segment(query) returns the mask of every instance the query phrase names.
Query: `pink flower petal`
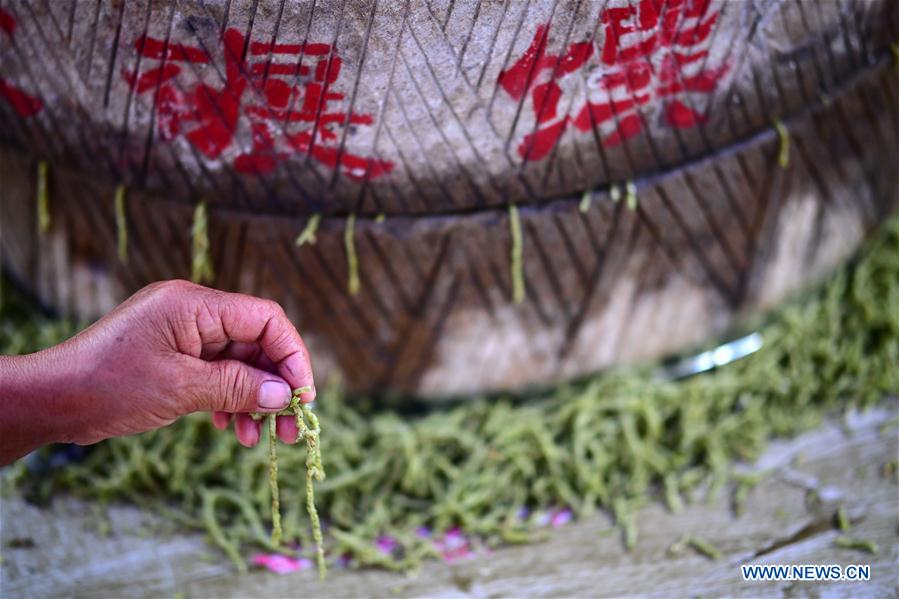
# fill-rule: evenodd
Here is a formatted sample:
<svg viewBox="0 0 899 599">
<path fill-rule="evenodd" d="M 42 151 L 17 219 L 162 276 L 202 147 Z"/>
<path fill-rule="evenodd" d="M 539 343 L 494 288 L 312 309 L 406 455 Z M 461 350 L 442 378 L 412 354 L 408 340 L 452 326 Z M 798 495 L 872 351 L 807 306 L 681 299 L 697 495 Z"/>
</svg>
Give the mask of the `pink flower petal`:
<svg viewBox="0 0 899 599">
<path fill-rule="evenodd" d="M 562 526 L 570 522 L 573 518 L 573 514 L 571 510 L 566 508 L 556 511 L 553 515 L 551 519 L 551 524 L 553 528 L 557 528 Z"/>
<path fill-rule="evenodd" d="M 468 543 L 465 543 L 464 545 L 443 551 L 441 554 L 445 562 L 450 564 L 460 560 L 471 559 L 475 554 L 469 547 Z"/>
<path fill-rule="evenodd" d="M 313 566 L 312 560 L 304 558 L 296 558 L 279 554 L 257 554 L 251 558 L 251 564 L 262 567 L 278 574 L 284 574 L 304 570 Z"/>
<path fill-rule="evenodd" d="M 387 554 L 391 554 L 397 548 L 398 544 L 397 540 L 392 537 L 384 535 L 378 538 L 375 543 L 376 548 L 383 553 Z"/>
<path fill-rule="evenodd" d="M 442 543 L 443 547 L 448 551 L 454 550 L 468 545 L 468 539 L 457 529 L 452 529 L 443 536 Z"/>
<path fill-rule="evenodd" d="M 443 536 L 434 541 L 434 546 L 440 553 L 446 563 L 452 563 L 459 560 L 468 559 L 474 556 L 469 540 L 458 527 L 454 527 L 446 532 Z"/>
</svg>

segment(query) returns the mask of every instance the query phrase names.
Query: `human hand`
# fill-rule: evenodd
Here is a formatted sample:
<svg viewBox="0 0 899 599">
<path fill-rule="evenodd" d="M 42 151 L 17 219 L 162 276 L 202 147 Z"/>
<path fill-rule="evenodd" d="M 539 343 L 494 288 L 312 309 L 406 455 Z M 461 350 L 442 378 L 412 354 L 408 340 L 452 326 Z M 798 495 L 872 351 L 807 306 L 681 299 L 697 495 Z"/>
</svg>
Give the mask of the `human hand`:
<svg viewBox="0 0 899 599">
<path fill-rule="evenodd" d="M 309 356 L 300 336 L 277 303 L 244 295 L 221 292 L 183 281 L 167 281 L 147 286 L 90 327 L 64 343 L 30 356 L 0 357 L 0 389 L 5 415 L 0 425 L 4 440 L 0 444 L 0 463 L 43 443 L 62 441 L 89 444 L 111 437 L 133 434 L 165 426 L 181 416 L 197 411 L 213 411 L 213 423 L 222 430 L 234 419 L 237 438 L 246 447 L 258 443 L 261 425 L 250 417 L 249 412 L 274 413 L 288 406 L 292 389 L 308 385 L 313 389 L 300 397 L 304 403 L 314 400 L 315 390 Z M 293 443 L 297 432 L 293 418 L 278 417 L 277 430 L 282 441 Z"/>
</svg>

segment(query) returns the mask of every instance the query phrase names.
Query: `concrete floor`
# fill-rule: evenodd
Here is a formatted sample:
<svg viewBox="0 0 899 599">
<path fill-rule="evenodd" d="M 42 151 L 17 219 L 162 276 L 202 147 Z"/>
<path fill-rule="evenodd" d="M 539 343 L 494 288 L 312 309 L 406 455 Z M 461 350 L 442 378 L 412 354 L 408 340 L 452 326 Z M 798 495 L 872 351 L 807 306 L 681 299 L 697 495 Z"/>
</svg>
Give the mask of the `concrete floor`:
<svg viewBox="0 0 899 599">
<path fill-rule="evenodd" d="M 283 576 L 257 570 L 239 576 L 227 560 L 196 534 L 158 533 L 156 516 L 124 505 L 109 509 L 110 534 L 103 536 L 96 506 L 70 498 L 58 498 L 50 509 L 36 509 L 15 496 L 3 498 L 0 514 L 3 564 L 0 591 L 1 597 L 172 597 L 181 592 L 185 597 L 343 597 L 658 596 L 852 596 L 899 596 L 899 487 L 896 473 L 884 474 L 884 465 L 899 457 L 899 426 L 894 422 L 899 411 L 894 401 L 888 407 L 824 425 L 795 439 L 776 442 L 753 468 L 772 472 L 750 492 L 743 514 L 735 517 L 730 505 L 731 492 L 723 492 L 714 503 L 693 503 L 674 515 L 655 502 L 640 512 L 640 535 L 634 552 L 624 552 L 620 536 L 604 513 L 553 530 L 547 541 L 527 546 L 506 547 L 451 565 L 436 561 L 425 564 L 419 571 L 404 575 L 375 570 L 332 569 L 326 581 L 320 582 L 312 569 Z M 739 566 L 743 564 L 871 564 L 870 582 L 743 582 Z M 834 540 L 841 534 L 833 527 L 834 510 L 842 505 L 852 521 L 851 536 L 873 540 L 880 547 L 877 554 L 837 548 Z M 714 561 L 690 549 L 671 557 L 667 549 L 685 534 L 701 537 L 721 549 L 722 557 Z M 808 502 L 813 489 L 821 503 Z"/>
</svg>

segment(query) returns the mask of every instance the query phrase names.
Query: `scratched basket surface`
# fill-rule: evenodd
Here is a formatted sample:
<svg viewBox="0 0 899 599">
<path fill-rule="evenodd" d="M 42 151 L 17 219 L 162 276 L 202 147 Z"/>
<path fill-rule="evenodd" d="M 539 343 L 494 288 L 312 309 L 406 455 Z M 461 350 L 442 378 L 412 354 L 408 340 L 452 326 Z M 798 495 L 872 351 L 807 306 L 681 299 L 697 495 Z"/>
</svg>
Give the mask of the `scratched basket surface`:
<svg viewBox="0 0 899 599">
<path fill-rule="evenodd" d="M 4 0 L 0 2 L 0 247 L 4 267 L 60 312 L 94 318 L 149 281 L 190 275 L 192 207 L 206 200 L 216 287 L 271 297 L 284 304 L 310 344 L 319 377 L 337 368 L 353 389 L 386 389 L 436 395 L 542 384 L 683 349 L 721 332 L 746 314 L 772 305 L 849 257 L 870 229 L 898 206 L 899 79 L 893 54 L 899 51 L 899 9 L 893 0 L 788 2 L 675 0 L 491 2 L 460 0 L 378 2 Z M 34 225 L 37 161 L 49 162 L 52 227 L 39 236 Z M 509 204 L 520 208 L 525 297 L 514 302 Z M 130 262 L 117 260 L 113 189 L 126 184 Z M 362 289 L 351 295 L 345 237 L 351 213 Z M 323 215 L 316 243 L 297 248 L 293 241 L 313 214 Z"/>
</svg>

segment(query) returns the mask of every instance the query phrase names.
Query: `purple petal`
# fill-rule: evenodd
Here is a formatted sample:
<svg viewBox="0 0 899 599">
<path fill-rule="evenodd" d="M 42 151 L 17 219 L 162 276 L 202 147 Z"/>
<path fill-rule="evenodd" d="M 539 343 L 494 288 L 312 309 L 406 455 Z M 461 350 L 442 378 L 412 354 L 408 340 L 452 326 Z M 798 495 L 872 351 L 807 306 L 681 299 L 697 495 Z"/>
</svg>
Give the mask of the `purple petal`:
<svg viewBox="0 0 899 599">
<path fill-rule="evenodd" d="M 551 524 L 553 528 L 557 528 L 562 526 L 570 522 L 573 518 L 573 512 L 569 509 L 565 508 L 557 511 L 554 513 L 551 519 Z"/>
<path fill-rule="evenodd" d="M 434 546 L 440 553 L 446 564 L 465 559 L 469 559 L 475 555 L 471 548 L 469 540 L 457 526 L 444 533 L 441 537 L 434 540 Z"/>
<path fill-rule="evenodd" d="M 395 538 L 385 535 L 378 537 L 375 543 L 376 548 L 383 553 L 390 554 L 397 548 L 398 544 L 397 540 Z"/>
<path fill-rule="evenodd" d="M 445 534 L 442 540 L 442 545 L 446 551 L 452 551 L 464 546 L 468 546 L 468 539 L 457 529 L 452 529 Z"/>
</svg>

